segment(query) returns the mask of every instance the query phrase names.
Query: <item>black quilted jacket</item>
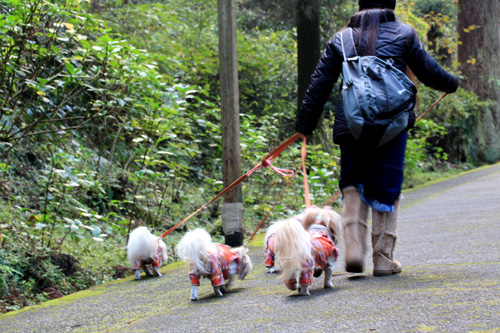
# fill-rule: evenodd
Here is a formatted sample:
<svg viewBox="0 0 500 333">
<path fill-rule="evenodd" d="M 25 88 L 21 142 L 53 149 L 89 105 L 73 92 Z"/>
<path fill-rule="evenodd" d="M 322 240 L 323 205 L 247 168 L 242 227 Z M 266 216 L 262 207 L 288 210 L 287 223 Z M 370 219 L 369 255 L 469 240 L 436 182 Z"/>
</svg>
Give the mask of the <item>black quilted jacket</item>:
<svg viewBox="0 0 500 333">
<path fill-rule="evenodd" d="M 380 25 L 376 50 L 376 56 L 385 60 L 389 58 L 393 60 L 393 65 L 401 71 L 406 73 L 406 65 L 410 68 L 420 81 L 427 86 L 445 92 L 451 93 L 456 91 L 458 87 L 458 80 L 456 76 L 445 71 L 425 50 L 418 38 L 414 29 L 398 21 L 382 22 Z M 311 78 L 311 82 L 305 95 L 302 108 L 298 115 L 295 130 L 308 136 L 314 130 L 323 111 L 324 105 L 329 97 L 334 85 L 338 79 L 342 69 L 343 57 L 339 31 L 329 42 Z M 334 126 L 334 138 L 337 143 L 342 136 L 349 133 L 341 103 L 337 103 Z M 410 124 L 413 125 L 415 117 L 413 110 L 410 115 Z M 357 29 L 354 28 L 354 40 L 357 41 Z"/>
</svg>

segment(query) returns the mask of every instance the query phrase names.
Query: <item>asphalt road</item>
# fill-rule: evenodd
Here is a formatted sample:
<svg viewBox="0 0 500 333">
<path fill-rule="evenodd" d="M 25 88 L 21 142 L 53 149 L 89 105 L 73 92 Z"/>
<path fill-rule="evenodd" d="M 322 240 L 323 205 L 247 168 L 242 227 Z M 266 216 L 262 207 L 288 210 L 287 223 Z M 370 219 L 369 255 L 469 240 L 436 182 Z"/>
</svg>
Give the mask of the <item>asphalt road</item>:
<svg viewBox="0 0 500 333">
<path fill-rule="evenodd" d="M 153 332 L 336 332 L 500 332 L 500 163 L 405 192 L 400 214 L 399 235 L 395 257 L 404 265 L 402 274 L 385 277 L 372 277 L 371 264 L 367 258 L 365 273 L 355 275 L 345 274 L 342 254 L 333 273 L 334 289 L 322 289 L 322 278 L 316 279 L 309 297 L 301 297 L 286 288 L 276 275 L 267 274 L 264 264 L 262 237 L 250 245 L 254 268 L 246 280 L 237 281 L 229 293 L 222 298 L 214 297 L 209 281 L 203 280 L 199 290 L 200 300 L 191 303 L 188 265 L 178 263 L 161 269 L 165 276 L 158 278 L 146 278 L 136 282 L 130 278 L 103 285 L 36 306 L 0 316 L 0 332 L 138 332 L 142 331 Z"/>
</svg>

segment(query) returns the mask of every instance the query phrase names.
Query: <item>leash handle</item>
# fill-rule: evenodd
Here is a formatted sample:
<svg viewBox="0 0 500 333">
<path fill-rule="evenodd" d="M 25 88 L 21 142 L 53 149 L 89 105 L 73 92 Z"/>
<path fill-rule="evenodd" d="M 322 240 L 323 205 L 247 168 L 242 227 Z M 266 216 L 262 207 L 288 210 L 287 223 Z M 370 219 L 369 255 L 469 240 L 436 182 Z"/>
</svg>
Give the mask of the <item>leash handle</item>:
<svg viewBox="0 0 500 333">
<path fill-rule="evenodd" d="M 424 112 L 419 116 L 417 118 L 415 121 L 415 124 L 419 121 L 434 107 L 449 93 L 445 93 L 435 102 Z"/>
<path fill-rule="evenodd" d="M 269 153 L 262 159 L 261 163 L 266 164 L 268 160 L 273 160 L 282 152 L 299 138 L 303 138 L 304 141 L 307 137 L 301 133 L 297 132 Z"/>
</svg>

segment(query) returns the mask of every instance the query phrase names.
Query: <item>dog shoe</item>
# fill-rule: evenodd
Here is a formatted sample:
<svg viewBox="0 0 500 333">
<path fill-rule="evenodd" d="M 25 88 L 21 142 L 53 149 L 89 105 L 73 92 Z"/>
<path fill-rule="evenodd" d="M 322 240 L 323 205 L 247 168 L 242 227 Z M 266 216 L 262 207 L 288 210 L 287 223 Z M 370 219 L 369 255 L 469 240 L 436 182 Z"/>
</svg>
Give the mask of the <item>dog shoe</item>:
<svg viewBox="0 0 500 333">
<path fill-rule="evenodd" d="M 301 285 L 299 290 L 299 294 L 302 296 L 310 296 L 309 289 L 309 285 Z"/>
<path fill-rule="evenodd" d="M 221 291 L 219 286 L 215 287 L 214 288 L 214 294 L 219 297 L 222 297 L 223 295 L 223 293 Z"/>
<path fill-rule="evenodd" d="M 163 276 L 162 275 L 159 271 L 158 267 L 155 267 L 153 268 L 154 274 L 155 275 L 159 277 Z"/>
</svg>

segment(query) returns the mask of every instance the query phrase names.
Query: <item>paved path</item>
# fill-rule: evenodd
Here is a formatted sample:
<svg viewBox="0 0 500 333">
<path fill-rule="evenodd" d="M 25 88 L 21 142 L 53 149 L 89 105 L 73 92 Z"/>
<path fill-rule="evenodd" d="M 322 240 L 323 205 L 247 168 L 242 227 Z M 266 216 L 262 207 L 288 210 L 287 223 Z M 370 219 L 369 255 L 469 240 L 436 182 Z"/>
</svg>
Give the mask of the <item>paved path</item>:
<svg viewBox="0 0 500 333">
<path fill-rule="evenodd" d="M 186 264 L 176 264 L 162 269 L 164 277 L 145 279 L 138 282 L 127 279 L 103 285 L 37 306 L 0 316 L 0 332 L 110 332 L 270 332 L 274 331 L 301 332 L 307 331 L 326 332 L 418 332 L 425 331 L 448 332 L 500 332 L 500 163 L 404 193 L 400 217 L 397 259 L 403 264 L 403 272 L 398 275 L 374 278 L 371 274 L 371 265 L 368 261 L 365 274 L 348 275 L 343 272 L 344 264 L 341 259 L 336 266 L 333 289 L 324 290 L 320 279 L 315 281 L 310 297 L 298 297 L 295 292 L 288 291 L 276 276 L 267 274 L 264 268 L 262 244 L 255 243 L 251 250 L 254 268 L 247 280 L 237 281 L 231 292 L 220 298 L 212 297 L 212 291 L 207 280 L 203 280 L 199 292 L 201 299 L 197 302 L 189 301 L 190 288 Z"/>
</svg>

